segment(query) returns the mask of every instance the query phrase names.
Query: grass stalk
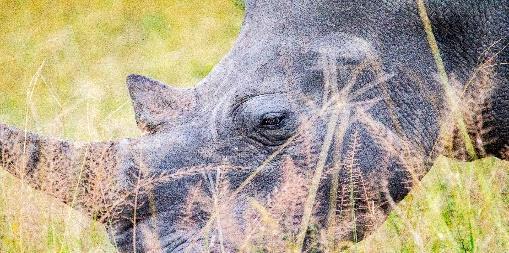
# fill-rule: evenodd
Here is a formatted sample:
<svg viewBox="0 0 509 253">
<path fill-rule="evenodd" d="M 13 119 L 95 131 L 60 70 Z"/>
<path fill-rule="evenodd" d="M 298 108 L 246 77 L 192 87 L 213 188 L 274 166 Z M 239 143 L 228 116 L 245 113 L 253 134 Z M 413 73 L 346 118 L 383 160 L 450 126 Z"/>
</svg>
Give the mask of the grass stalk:
<svg viewBox="0 0 509 253">
<path fill-rule="evenodd" d="M 439 47 L 435 37 L 431 23 L 427 11 L 424 0 L 416 0 L 419 14 L 425 30 L 428 43 L 432 53 L 438 72 L 440 81 L 445 92 L 447 102 L 448 102 L 452 112 L 462 139 L 468 154 L 473 159 L 477 159 L 478 157 L 475 150 L 475 147 L 468 133 L 467 127 L 458 107 L 456 96 L 450 84 L 443 60 L 442 59 Z"/>
<path fill-rule="evenodd" d="M 296 252 L 302 252 L 304 245 L 304 241 L 309 224 L 312 215 L 313 207 L 315 203 L 317 191 L 323 174 L 323 172 L 330 148 L 332 144 L 335 131 L 340 114 L 334 111 L 331 116 L 327 125 L 327 130 L 323 145 L 319 155 L 319 159 L 313 176 L 307 197 L 305 202 L 303 216 L 301 223 L 300 229 L 296 239 Z"/>
</svg>

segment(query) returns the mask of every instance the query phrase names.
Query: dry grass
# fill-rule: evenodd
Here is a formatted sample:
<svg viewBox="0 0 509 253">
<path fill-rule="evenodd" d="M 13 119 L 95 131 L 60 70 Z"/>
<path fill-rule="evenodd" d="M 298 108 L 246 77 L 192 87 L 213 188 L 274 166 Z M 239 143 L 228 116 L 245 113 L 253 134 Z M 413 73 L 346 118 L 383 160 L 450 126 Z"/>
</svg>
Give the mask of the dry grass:
<svg viewBox="0 0 509 253">
<path fill-rule="evenodd" d="M 509 163 L 492 158 L 484 159 L 469 163 L 452 161 L 442 156 L 436 161 L 435 165 L 422 181 L 420 186 L 413 191 L 398 207 L 389 217 L 382 227 L 364 241 L 350 249 L 351 252 L 449 252 L 453 251 L 466 252 L 504 252 L 509 246 L 509 222 L 506 217 L 509 213 L 509 197 L 508 193 L 509 185 Z"/>
<path fill-rule="evenodd" d="M 1 219 L 0 228 L 0 251 L 5 252 L 115 252 L 114 248 L 110 243 L 103 226 L 85 217 L 77 211 L 56 201 L 50 196 L 37 192 L 5 172 L 2 172 L 1 177 L 0 215 Z"/>
</svg>

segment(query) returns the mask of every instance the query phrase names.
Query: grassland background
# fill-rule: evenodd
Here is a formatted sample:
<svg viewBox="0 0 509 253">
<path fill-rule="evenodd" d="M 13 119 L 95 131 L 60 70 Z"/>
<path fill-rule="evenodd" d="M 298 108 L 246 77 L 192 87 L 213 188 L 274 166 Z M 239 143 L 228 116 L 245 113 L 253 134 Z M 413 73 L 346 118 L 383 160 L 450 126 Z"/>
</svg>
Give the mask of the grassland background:
<svg viewBox="0 0 509 253">
<path fill-rule="evenodd" d="M 204 77 L 232 45 L 242 22 L 242 6 L 235 0 L 137 1 L 3 1 L 0 10 L 0 121 L 54 137 L 76 140 L 104 140 L 135 136 L 139 134 L 134 121 L 133 113 L 125 84 L 125 77 L 131 73 L 141 73 L 178 86 L 191 86 Z M 363 242 L 351 248 L 352 252 L 503 252 L 509 249 L 509 170 L 507 164 L 494 159 L 487 159 L 473 163 L 459 163 L 441 157 L 423 181 L 390 216 L 382 228 Z M 4 173 L 0 173 L 0 252 L 108 252 L 116 250 L 108 241 L 103 227 L 84 218 L 78 213 L 50 199 Z"/>
</svg>

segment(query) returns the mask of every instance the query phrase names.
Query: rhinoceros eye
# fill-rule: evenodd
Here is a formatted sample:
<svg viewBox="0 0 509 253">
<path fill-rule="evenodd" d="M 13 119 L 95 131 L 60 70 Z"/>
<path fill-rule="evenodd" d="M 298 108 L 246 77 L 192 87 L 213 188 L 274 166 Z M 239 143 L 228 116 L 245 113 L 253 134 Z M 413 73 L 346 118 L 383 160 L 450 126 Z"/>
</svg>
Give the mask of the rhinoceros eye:
<svg viewBox="0 0 509 253">
<path fill-rule="evenodd" d="M 294 134 L 299 124 L 297 113 L 286 95 L 279 93 L 272 93 L 249 97 L 238 104 L 233 104 L 231 112 L 233 129 L 239 134 L 248 138 L 254 140 L 267 146 L 275 146 L 283 144 L 286 140 Z"/>
<path fill-rule="evenodd" d="M 274 130 L 283 127 L 284 122 L 286 117 L 286 113 L 267 113 L 262 116 L 260 124 L 260 127 L 267 129 Z"/>
<path fill-rule="evenodd" d="M 272 146 L 279 145 L 283 143 L 291 136 L 295 133 L 297 126 L 297 122 L 295 116 L 295 114 L 289 111 L 283 111 L 281 112 L 270 112 L 262 114 L 258 119 L 258 124 L 254 125 L 258 127 L 256 127 L 250 136 L 252 138 L 266 145 Z"/>
</svg>

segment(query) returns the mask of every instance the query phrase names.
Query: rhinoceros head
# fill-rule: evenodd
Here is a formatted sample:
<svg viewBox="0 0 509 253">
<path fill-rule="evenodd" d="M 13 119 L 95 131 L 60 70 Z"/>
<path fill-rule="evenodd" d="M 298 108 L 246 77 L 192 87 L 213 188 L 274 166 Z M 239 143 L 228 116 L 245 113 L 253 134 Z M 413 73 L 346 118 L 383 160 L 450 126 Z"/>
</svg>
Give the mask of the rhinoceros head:
<svg viewBox="0 0 509 253">
<path fill-rule="evenodd" d="M 137 124 L 144 133 L 141 137 L 115 142 L 90 144 L 74 148 L 69 143 L 46 141 L 34 135 L 28 135 L 29 145 L 23 150 L 25 174 L 31 174 L 56 156 L 67 162 L 85 157 L 86 190 L 78 196 L 88 197 L 92 191 L 89 186 L 102 166 L 115 183 L 103 187 L 119 193 L 130 192 L 121 198 L 107 197 L 107 201 L 120 200 L 109 227 L 112 238 L 121 251 L 150 250 L 171 252 L 269 249 L 279 251 L 290 245 L 295 248 L 328 247 L 325 242 L 316 247 L 310 238 L 317 234 L 327 234 L 334 244 L 340 240 L 360 240 L 382 222 L 392 207 L 408 193 L 412 185 L 424 175 L 440 147 L 438 140 L 445 107 L 443 86 L 438 80 L 435 62 L 415 4 L 411 1 L 282 1 L 251 0 L 246 2 L 246 16 L 241 32 L 232 50 L 199 85 L 193 88 L 175 88 L 141 75 L 129 75 L 127 84 L 133 103 Z M 508 21 L 507 14 L 484 15 L 488 19 L 497 19 L 499 24 L 474 31 L 468 28 L 472 21 L 459 16 L 495 11 L 501 5 L 430 1 L 431 19 L 446 62 L 444 67 L 461 82 L 466 82 L 479 57 L 483 46 L 495 41 Z M 14 129 L 6 128 L 2 140 L 21 138 Z M 18 155 L 4 140 L 5 159 Z M 98 218 L 104 213 L 91 210 Z M 480 31 L 486 32 L 484 36 L 474 35 Z M 481 12 L 468 12 L 475 7 Z M 47 148 L 46 143 L 58 148 Z"/>
</svg>

